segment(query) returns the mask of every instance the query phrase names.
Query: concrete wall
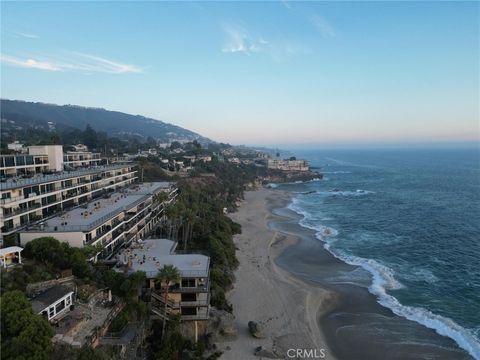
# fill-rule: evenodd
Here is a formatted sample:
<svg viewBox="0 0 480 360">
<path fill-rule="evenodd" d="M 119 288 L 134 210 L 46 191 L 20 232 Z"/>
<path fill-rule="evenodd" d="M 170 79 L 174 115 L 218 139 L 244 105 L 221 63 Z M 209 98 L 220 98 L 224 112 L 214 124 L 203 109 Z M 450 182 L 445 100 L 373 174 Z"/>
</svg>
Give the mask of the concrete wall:
<svg viewBox="0 0 480 360">
<path fill-rule="evenodd" d="M 37 238 L 42 237 L 53 237 L 60 241 L 69 243 L 70 246 L 74 247 L 78 247 L 80 248 L 84 246 L 83 239 L 84 241 L 84 234 L 81 232 L 20 232 L 20 243 L 23 247 L 27 243 Z"/>
<path fill-rule="evenodd" d="M 49 169 L 55 171 L 63 171 L 63 145 L 39 145 L 37 146 L 29 146 L 28 148 L 29 154 L 34 155 L 48 155 L 49 163 Z"/>
</svg>

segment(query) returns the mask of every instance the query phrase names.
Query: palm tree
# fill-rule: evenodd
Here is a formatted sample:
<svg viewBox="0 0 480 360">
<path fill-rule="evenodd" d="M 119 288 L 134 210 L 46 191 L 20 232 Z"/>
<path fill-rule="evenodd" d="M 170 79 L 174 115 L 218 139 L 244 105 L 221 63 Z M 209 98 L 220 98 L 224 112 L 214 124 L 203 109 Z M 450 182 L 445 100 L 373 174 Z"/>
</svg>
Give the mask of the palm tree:
<svg viewBox="0 0 480 360">
<path fill-rule="evenodd" d="M 164 338 L 165 331 L 166 327 L 167 311 L 167 305 L 169 289 L 170 285 L 173 283 L 180 281 L 181 277 L 179 270 L 175 266 L 171 265 L 164 265 L 159 271 L 158 275 L 157 275 L 156 279 L 160 284 L 160 285 L 164 284 L 164 312 L 162 328 L 162 338 Z"/>
</svg>

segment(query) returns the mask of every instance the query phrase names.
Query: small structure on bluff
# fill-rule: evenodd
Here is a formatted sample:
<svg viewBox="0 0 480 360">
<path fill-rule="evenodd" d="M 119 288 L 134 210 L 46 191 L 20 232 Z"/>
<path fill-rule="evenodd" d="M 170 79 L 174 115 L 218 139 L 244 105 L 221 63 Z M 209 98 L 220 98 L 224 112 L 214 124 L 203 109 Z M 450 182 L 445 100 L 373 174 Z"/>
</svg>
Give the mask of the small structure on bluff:
<svg viewBox="0 0 480 360">
<path fill-rule="evenodd" d="M 38 314 L 41 315 L 50 322 L 58 321 L 61 317 L 70 311 L 73 307 L 73 296 L 74 292 L 68 287 L 63 285 L 56 285 L 44 291 L 31 300 L 33 311 Z"/>
<path fill-rule="evenodd" d="M 268 169 L 275 169 L 285 171 L 308 171 L 310 170 L 308 161 L 304 160 L 288 159 L 290 160 L 269 159 L 267 165 Z"/>
</svg>

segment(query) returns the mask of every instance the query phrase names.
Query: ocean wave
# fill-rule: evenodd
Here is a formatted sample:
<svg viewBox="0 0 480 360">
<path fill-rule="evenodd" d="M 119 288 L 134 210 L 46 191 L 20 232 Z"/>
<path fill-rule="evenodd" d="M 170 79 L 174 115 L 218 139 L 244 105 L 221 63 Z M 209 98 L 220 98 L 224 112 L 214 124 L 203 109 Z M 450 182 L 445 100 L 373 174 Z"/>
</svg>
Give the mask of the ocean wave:
<svg viewBox="0 0 480 360">
<path fill-rule="evenodd" d="M 350 174 L 353 172 L 349 171 L 321 171 L 322 174 Z"/>
<path fill-rule="evenodd" d="M 312 214 L 302 209 L 297 198 L 293 198 L 291 202 L 287 207 L 287 208 L 304 217 L 300 221 L 300 225 L 304 227 L 315 231 L 317 238 L 324 240 L 330 237 L 335 237 L 338 235 L 338 231 L 334 228 L 323 225 L 316 225 L 311 222 L 318 221 L 318 219 L 314 218 Z M 322 220 L 326 219 L 322 216 Z"/>
<path fill-rule="evenodd" d="M 403 305 L 393 296 L 387 293 L 388 290 L 397 290 L 405 287 L 395 277 L 392 269 L 372 259 L 367 259 L 350 255 L 333 248 L 334 238 L 338 233 L 335 229 L 333 234 L 328 230 L 328 236 L 324 236 L 325 229 L 332 229 L 323 225 L 315 225 L 311 223 L 313 218 L 311 214 L 303 210 L 299 204 L 298 199 L 294 198 L 288 208 L 304 217 L 299 222 L 301 226 L 317 231 L 316 235 L 318 239 L 324 242 L 324 246 L 332 255 L 346 263 L 352 265 L 360 266 L 372 275 L 372 280 L 371 284 L 368 288 L 369 292 L 376 296 L 378 303 L 390 309 L 397 315 L 418 323 L 436 331 L 440 335 L 446 336 L 452 339 L 462 348 L 477 360 L 480 360 L 480 340 L 470 331 L 464 328 L 451 319 L 440 315 L 435 314 L 425 308 Z M 431 278 L 425 271 L 421 271 L 421 275 L 434 281 L 434 274 Z"/>
<path fill-rule="evenodd" d="M 428 310 L 420 307 L 414 307 L 401 304 L 394 296 L 387 294 L 387 290 L 397 290 L 404 286 L 395 279 L 393 271 L 389 268 L 380 264 L 372 259 L 367 259 L 345 254 L 341 252 L 333 250 L 330 243 L 326 243 L 324 247 L 336 257 L 349 264 L 360 266 L 372 274 L 373 279 L 372 283 L 369 287 L 369 292 L 376 296 L 378 303 L 392 310 L 395 314 L 416 322 L 434 330 L 441 335 L 449 337 L 476 359 L 480 360 L 480 341 L 470 331 L 462 327 L 451 319 L 435 314 Z"/>
<path fill-rule="evenodd" d="M 273 183 L 269 183 L 265 185 L 268 187 L 273 188 L 278 188 L 279 184 Z"/>
<path fill-rule="evenodd" d="M 354 197 L 375 194 L 375 192 L 373 191 L 358 189 L 355 191 L 346 190 L 344 191 L 334 189 L 330 191 L 316 191 L 315 194 L 326 196 L 339 196 Z"/>
</svg>

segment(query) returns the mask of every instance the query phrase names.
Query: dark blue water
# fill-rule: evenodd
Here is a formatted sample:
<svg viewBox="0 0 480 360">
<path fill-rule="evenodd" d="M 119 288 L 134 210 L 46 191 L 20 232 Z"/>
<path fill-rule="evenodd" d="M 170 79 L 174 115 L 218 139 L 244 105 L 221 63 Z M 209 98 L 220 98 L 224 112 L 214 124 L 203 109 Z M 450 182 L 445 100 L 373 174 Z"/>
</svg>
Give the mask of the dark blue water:
<svg viewBox="0 0 480 360">
<path fill-rule="evenodd" d="M 316 230 L 319 241 L 324 241 L 326 248 L 336 256 L 351 264 L 360 265 L 372 274 L 370 290 L 382 305 L 389 307 L 397 314 L 420 323 L 452 338 L 475 358 L 480 359 L 480 158 L 478 150 L 380 150 L 295 152 L 300 157 L 305 157 L 324 174 L 324 180 L 298 184 L 289 184 L 281 186 L 297 193 L 290 207 L 303 216 L 302 225 Z"/>
</svg>

